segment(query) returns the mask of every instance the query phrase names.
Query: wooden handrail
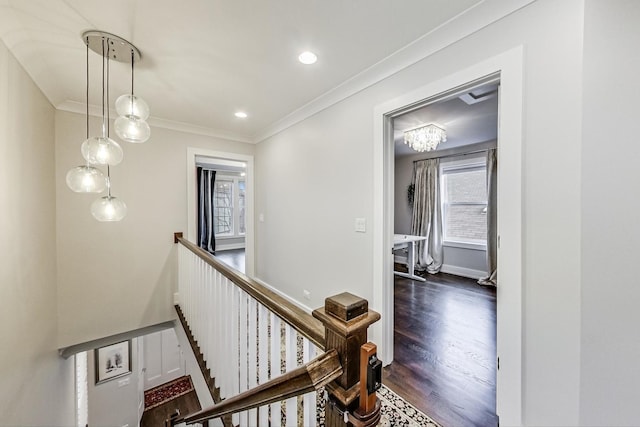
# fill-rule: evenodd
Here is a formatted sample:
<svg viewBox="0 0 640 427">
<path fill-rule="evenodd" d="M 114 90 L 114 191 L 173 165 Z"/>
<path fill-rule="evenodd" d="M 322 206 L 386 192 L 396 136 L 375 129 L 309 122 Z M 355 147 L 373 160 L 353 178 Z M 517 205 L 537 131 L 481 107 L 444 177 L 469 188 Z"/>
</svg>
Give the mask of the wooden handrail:
<svg viewBox="0 0 640 427">
<path fill-rule="evenodd" d="M 321 349 L 325 349 L 325 334 L 324 325 L 310 314 L 288 300 L 222 262 L 206 251 L 181 236 L 181 233 L 176 233 L 173 240 L 181 244 L 225 276 L 229 280 L 286 322 Z"/>
<path fill-rule="evenodd" d="M 184 418 L 176 420 L 179 423 L 184 421 L 188 424 L 205 421 L 210 419 L 251 409 L 311 392 L 341 376 L 343 372 L 338 352 L 334 349 L 324 353 L 306 364 L 243 393 L 224 400 L 220 403 Z"/>
</svg>

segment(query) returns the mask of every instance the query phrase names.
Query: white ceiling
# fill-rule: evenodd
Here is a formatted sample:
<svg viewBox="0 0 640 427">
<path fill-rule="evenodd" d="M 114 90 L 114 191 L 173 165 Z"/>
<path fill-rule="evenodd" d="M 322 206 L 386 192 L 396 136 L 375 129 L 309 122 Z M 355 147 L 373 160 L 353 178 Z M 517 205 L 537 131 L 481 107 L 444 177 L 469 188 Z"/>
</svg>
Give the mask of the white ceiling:
<svg viewBox="0 0 640 427">
<path fill-rule="evenodd" d="M 394 119 L 394 129 L 395 153 L 396 157 L 418 154 L 404 143 L 404 131 L 419 126 L 434 123 L 444 128 L 447 135 L 447 141 L 440 144 L 436 150 L 443 150 L 496 139 L 498 126 L 498 83 L 492 83 L 475 87 L 458 96 L 450 97 L 430 104 L 399 116 Z"/>
<path fill-rule="evenodd" d="M 132 42 L 141 50 L 143 58 L 136 66 L 136 94 L 147 100 L 152 112 L 151 125 L 165 121 L 204 129 L 236 139 L 250 141 L 270 126 L 351 78 L 371 67 L 447 21 L 479 4 L 482 0 L 404 0 L 400 2 L 384 0 L 110 0 L 0 0 L 0 37 L 56 108 L 83 112 L 85 99 L 85 48 L 81 35 L 85 30 L 95 29 L 113 33 Z M 130 66 L 120 63 L 111 63 L 111 94 L 113 101 L 119 94 L 129 92 Z M 91 103 L 98 105 L 100 56 L 90 51 Z M 296 56 L 304 50 L 313 50 L 319 57 L 318 63 L 310 67 L 299 63 Z M 236 110 L 246 111 L 249 117 L 243 120 L 233 117 Z"/>
</svg>

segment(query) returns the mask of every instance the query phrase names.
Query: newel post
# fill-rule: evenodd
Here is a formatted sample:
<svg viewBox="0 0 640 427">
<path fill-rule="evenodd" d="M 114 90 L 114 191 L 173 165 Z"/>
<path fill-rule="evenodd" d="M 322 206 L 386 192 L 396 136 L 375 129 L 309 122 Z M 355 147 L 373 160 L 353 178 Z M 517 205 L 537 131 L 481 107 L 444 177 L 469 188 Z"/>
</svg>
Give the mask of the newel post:
<svg viewBox="0 0 640 427">
<path fill-rule="evenodd" d="M 325 306 L 313 311 L 313 316 L 321 321 L 325 327 L 325 351 L 336 349 L 339 355 L 343 369 L 343 373 L 339 378 L 325 386 L 328 393 L 328 400 L 326 405 L 325 426 L 330 427 L 353 425 L 350 423 L 344 424 L 344 411 L 352 413 L 358 408 L 360 392 L 360 349 L 362 345 L 367 343 L 367 332 L 368 326 L 380 319 L 380 314 L 368 309 L 368 301 L 346 292 L 341 294 L 330 297 L 325 300 Z"/>
</svg>

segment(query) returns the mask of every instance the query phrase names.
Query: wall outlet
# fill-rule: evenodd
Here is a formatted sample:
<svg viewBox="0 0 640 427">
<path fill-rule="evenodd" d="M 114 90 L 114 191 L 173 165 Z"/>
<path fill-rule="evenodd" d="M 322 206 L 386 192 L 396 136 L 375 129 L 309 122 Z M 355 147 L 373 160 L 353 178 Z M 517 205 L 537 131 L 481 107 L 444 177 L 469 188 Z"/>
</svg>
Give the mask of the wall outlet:
<svg viewBox="0 0 640 427">
<path fill-rule="evenodd" d="M 259 215 L 259 222 L 264 222 L 264 215 L 265 214 L 261 213 Z"/>
<path fill-rule="evenodd" d="M 311 292 L 307 290 L 305 290 L 303 291 L 304 299 L 306 300 L 310 300 L 311 298 Z"/>
<path fill-rule="evenodd" d="M 365 233 L 366 231 L 366 219 L 364 218 L 355 218 L 355 231 L 358 232 Z"/>
</svg>

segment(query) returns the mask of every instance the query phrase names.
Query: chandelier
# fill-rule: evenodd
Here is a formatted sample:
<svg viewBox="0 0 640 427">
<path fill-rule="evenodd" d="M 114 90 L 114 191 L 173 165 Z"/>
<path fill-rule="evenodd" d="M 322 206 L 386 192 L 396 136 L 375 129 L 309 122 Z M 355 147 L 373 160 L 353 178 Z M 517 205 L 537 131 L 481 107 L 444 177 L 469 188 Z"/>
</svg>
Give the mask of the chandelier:
<svg viewBox="0 0 640 427">
<path fill-rule="evenodd" d="M 140 51 L 129 42 L 113 34 L 93 30 L 83 33 L 82 37 L 86 47 L 86 139 L 80 148 L 86 163 L 71 169 L 66 176 L 66 183 L 72 191 L 80 193 L 101 193 L 106 190 L 107 194 L 93 202 L 91 206 L 91 214 L 99 221 L 121 221 L 127 213 L 126 203 L 113 196 L 111 190 L 111 167 L 120 163 L 123 158 L 123 151 L 119 144 L 110 137 L 109 124 L 110 120 L 109 97 L 109 84 L 110 60 L 131 63 L 131 93 L 120 96 L 116 101 L 116 110 L 119 115 L 115 122 L 115 133 L 124 141 L 135 143 L 145 142 L 150 136 L 150 128 L 146 121 L 149 115 L 149 109 L 145 101 L 134 95 L 134 63 L 141 58 Z M 101 99 L 102 117 L 101 135 L 90 137 L 89 130 L 89 48 L 102 57 L 102 95 Z M 106 176 L 98 166 L 106 167 Z"/>
<path fill-rule="evenodd" d="M 406 144 L 414 150 L 420 152 L 435 150 L 440 143 L 446 141 L 446 132 L 444 128 L 434 124 L 429 124 L 427 125 L 422 125 L 418 127 L 410 129 L 404 132 L 404 143 Z"/>
</svg>

